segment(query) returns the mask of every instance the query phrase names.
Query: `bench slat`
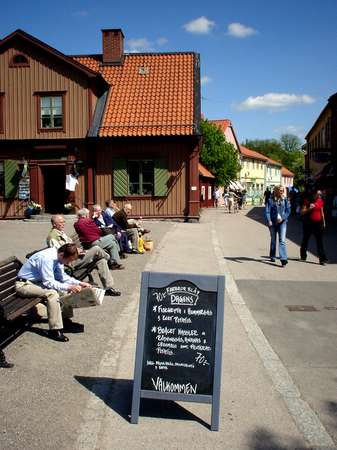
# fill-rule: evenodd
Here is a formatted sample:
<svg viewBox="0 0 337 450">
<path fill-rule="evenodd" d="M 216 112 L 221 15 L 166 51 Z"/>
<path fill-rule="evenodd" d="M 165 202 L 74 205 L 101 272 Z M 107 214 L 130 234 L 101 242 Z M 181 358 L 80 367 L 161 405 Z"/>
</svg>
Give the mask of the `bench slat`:
<svg viewBox="0 0 337 450">
<path fill-rule="evenodd" d="M 15 282 L 17 275 L 18 271 L 14 270 L 12 270 L 2 275 L 0 275 L 0 284 L 10 279 L 13 279 L 13 283 Z M 0 288 L 1 290 L 1 286 Z"/>
<path fill-rule="evenodd" d="M 12 261 L 6 264 L 4 264 L 0 263 L 0 275 L 3 275 L 13 270 L 14 270 L 17 272 L 19 271 L 22 265 L 20 261 L 16 260 L 14 261 Z"/>
<path fill-rule="evenodd" d="M 12 320 L 16 318 L 22 314 L 30 309 L 37 304 L 41 302 L 41 298 L 25 298 L 17 297 L 17 302 L 13 303 L 13 301 L 9 306 L 8 304 L 8 308 L 4 308 L 3 315 L 4 318 L 8 320 Z"/>
<path fill-rule="evenodd" d="M 16 292 L 14 283 L 8 289 L 0 291 L 0 305 L 7 302 L 7 298 L 12 295 L 11 294 Z"/>
</svg>

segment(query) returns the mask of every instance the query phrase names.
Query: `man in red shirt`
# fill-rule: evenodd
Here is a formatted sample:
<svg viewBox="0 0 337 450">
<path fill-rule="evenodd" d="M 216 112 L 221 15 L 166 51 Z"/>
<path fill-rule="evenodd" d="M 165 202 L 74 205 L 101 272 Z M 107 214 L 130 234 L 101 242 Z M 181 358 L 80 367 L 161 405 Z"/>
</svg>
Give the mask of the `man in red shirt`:
<svg viewBox="0 0 337 450">
<path fill-rule="evenodd" d="M 317 190 L 311 202 L 309 198 L 305 198 L 303 204 L 301 211 L 301 215 L 303 219 L 303 237 L 300 252 L 301 260 L 305 261 L 307 257 L 307 253 L 308 243 L 312 233 L 315 235 L 319 260 L 321 265 L 325 265 L 328 261 L 323 246 L 323 231 L 325 227 L 324 207 L 324 203 L 322 199 L 322 192 Z"/>
<path fill-rule="evenodd" d="M 84 248 L 89 248 L 94 245 L 97 245 L 106 251 L 110 256 L 109 266 L 113 269 L 124 269 L 124 267 L 121 263 L 121 260 L 119 254 L 120 249 L 117 241 L 115 237 L 111 234 L 104 236 L 101 235 L 101 230 L 97 226 L 93 220 L 89 216 L 89 209 L 83 208 L 78 211 L 78 220 L 74 223 L 74 227 Z"/>
</svg>

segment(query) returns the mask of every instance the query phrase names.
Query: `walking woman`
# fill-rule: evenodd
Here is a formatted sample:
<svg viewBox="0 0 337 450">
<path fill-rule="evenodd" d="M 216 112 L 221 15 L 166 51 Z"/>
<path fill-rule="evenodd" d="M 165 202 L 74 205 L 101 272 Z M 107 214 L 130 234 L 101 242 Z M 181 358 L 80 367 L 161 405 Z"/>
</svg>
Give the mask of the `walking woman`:
<svg viewBox="0 0 337 450">
<path fill-rule="evenodd" d="M 307 252 L 308 244 L 311 234 L 315 235 L 318 255 L 320 264 L 324 266 L 328 261 L 323 244 L 323 232 L 325 228 L 324 205 L 322 198 L 322 192 L 318 189 L 311 200 L 309 196 L 305 198 L 301 209 L 301 213 L 303 224 L 303 237 L 300 250 L 300 256 L 302 261 L 305 261 L 307 257 Z"/>
<path fill-rule="evenodd" d="M 270 260 L 275 263 L 276 249 L 276 241 L 278 235 L 279 247 L 279 257 L 283 268 L 288 262 L 286 244 L 285 240 L 286 236 L 287 223 L 290 212 L 290 204 L 284 193 L 284 188 L 281 186 L 275 186 L 272 194 L 266 202 L 265 209 L 265 217 L 270 233 L 271 240 L 270 245 Z"/>
</svg>

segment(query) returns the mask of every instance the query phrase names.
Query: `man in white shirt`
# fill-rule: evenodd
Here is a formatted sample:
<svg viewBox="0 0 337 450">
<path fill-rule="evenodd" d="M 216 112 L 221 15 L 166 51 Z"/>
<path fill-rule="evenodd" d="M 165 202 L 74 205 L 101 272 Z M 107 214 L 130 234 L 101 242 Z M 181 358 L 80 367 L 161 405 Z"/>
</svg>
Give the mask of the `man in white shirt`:
<svg viewBox="0 0 337 450">
<path fill-rule="evenodd" d="M 69 264 L 78 258 L 78 252 L 75 244 L 65 244 L 58 249 L 54 248 L 50 248 L 37 252 L 29 258 L 21 268 L 18 274 L 16 284 L 16 291 L 19 296 L 26 297 L 41 297 L 46 301 L 49 326 L 49 337 L 57 341 L 66 342 L 69 340 L 63 333 L 63 317 L 69 320 L 73 315 L 73 306 L 77 306 L 80 299 L 79 294 L 83 288 L 91 288 L 90 284 L 75 279 L 64 272 L 64 264 Z"/>
</svg>

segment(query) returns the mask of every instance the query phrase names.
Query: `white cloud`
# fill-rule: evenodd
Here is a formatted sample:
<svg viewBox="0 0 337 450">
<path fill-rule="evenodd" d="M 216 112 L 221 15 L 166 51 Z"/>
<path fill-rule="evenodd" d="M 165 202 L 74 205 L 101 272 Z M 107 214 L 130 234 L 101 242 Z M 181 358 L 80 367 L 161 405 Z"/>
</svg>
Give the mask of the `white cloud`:
<svg viewBox="0 0 337 450">
<path fill-rule="evenodd" d="M 287 125 L 289 126 L 283 126 L 279 127 L 276 129 L 274 131 L 280 134 L 293 134 L 302 138 L 304 137 L 304 131 L 303 127 L 300 127 L 292 125 Z"/>
<path fill-rule="evenodd" d="M 291 106 L 299 104 L 312 104 L 315 100 L 314 98 L 308 95 L 299 95 L 284 93 L 268 93 L 261 96 L 254 97 L 250 96 L 245 100 L 237 105 L 237 109 L 242 110 L 266 109 L 271 110 L 284 110 Z"/>
<path fill-rule="evenodd" d="M 215 22 L 208 19 L 204 16 L 200 17 L 185 24 L 184 24 L 183 28 L 187 31 L 191 33 L 200 34 L 206 34 L 210 33 L 210 32 L 215 25 Z"/>
<path fill-rule="evenodd" d="M 209 77 L 205 75 L 206 76 L 202 76 L 200 80 L 201 84 L 201 85 L 205 85 L 211 82 L 212 80 L 213 79 Z"/>
<path fill-rule="evenodd" d="M 131 39 L 127 41 L 128 48 L 126 51 L 131 53 L 150 52 L 154 51 L 153 43 L 146 38 L 140 38 L 138 39 Z"/>
<path fill-rule="evenodd" d="M 89 14 L 89 12 L 85 10 L 78 10 L 80 11 L 76 11 L 72 13 L 73 16 L 80 17 L 87 17 Z"/>
<path fill-rule="evenodd" d="M 166 44 L 167 42 L 168 44 L 168 39 L 164 37 L 161 37 L 157 39 L 156 42 L 159 46 L 162 46 Z"/>
<path fill-rule="evenodd" d="M 238 38 L 245 38 L 253 35 L 258 34 L 257 30 L 251 27 L 246 26 L 240 23 L 232 23 L 228 25 L 227 34 L 233 37 Z"/>
</svg>

